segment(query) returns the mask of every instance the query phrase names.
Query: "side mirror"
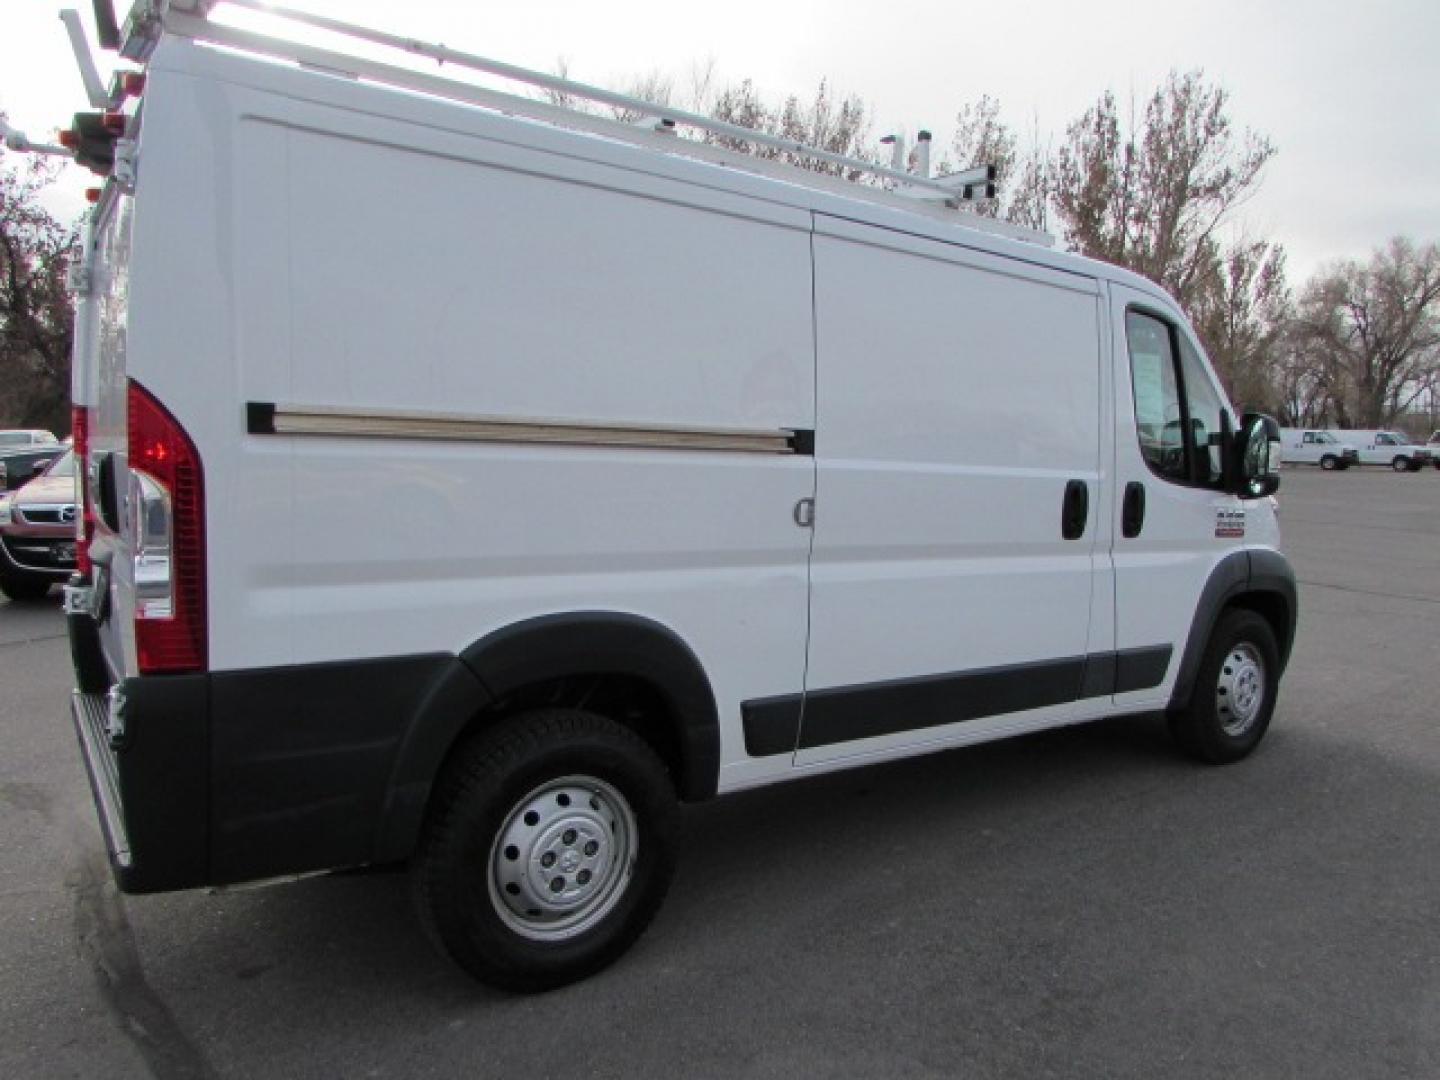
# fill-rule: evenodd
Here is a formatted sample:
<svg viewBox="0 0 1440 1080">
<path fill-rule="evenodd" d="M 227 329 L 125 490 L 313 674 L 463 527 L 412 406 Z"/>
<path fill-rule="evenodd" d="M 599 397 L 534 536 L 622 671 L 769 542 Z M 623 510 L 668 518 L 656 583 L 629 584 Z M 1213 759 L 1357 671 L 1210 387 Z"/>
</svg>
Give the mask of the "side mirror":
<svg viewBox="0 0 1440 1080">
<path fill-rule="evenodd" d="M 1239 464 L 1234 493 L 1245 499 L 1258 499 L 1272 494 L 1280 487 L 1280 428 L 1273 418 L 1260 414 L 1245 414 L 1237 438 L 1237 445 Z"/>
</svg>

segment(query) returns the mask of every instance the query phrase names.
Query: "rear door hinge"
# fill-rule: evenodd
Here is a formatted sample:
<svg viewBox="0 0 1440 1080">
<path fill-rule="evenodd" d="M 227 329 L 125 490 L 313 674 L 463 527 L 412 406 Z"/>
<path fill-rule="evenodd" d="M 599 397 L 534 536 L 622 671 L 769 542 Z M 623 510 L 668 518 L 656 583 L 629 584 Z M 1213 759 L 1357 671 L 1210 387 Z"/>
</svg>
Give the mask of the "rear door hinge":
<svg viewBox="0 0 1440 1080">
<path fill-rule="evenodd" d="M 92 295 L 94 277 L 92 268 L 88 260 L 88 251 L 86 257 L 80 261 L 71 264 L 67 270 L 66 281 L 66 286 L 69 291 L 78 298 L 86 298 Z"/>
<path fill-rule="evenodd" d="M 136 180 L 138 140 L 133 139 L 120 139 L 115 142 L 113 163 L 110 175 L 126 194 L 133 194 Z"/>
</svg>

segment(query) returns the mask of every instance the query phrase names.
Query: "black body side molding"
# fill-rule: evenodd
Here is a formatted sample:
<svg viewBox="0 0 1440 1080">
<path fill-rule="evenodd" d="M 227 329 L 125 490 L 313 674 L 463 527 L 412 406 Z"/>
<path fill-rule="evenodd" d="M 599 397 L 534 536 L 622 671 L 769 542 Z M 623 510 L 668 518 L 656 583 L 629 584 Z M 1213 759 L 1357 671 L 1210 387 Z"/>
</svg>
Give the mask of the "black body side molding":
<svg viewBox="0 0 1440 1080">
<path fill-rule="evenodd" d="M 831 688 L 743 702 L 742 719 L 747 755 L 761 757 L 1001 715 L 1158 686 L 1163 682 L 1174 651 L 1167 645 Z"/>
</svg>

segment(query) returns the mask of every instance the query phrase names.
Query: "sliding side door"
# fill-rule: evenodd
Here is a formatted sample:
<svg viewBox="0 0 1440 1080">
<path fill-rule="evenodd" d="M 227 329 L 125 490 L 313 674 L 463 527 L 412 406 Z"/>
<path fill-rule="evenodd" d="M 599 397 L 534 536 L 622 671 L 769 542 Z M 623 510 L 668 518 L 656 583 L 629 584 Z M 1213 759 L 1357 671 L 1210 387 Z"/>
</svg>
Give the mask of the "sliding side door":
<svg viewBox="0 0 1440 1080">
<path fill-rule="evenodd" d="M 1100 439 L 1100 298 L 1095 281 L 964 248 L 819 216 L 814 243 L 817 327 L 817 485 L 808 666 L 796 762 L 806 766 L 854 756 L 887 757 L 1071 720 L 1084 681 L 1094 593 L 1109 618 L 1109 588 L 1095 589 L 1097 548 L 1108 569 L 1108 544 L 1097 547 L 1097 526 L 1104 521 Z"/>
</svg>

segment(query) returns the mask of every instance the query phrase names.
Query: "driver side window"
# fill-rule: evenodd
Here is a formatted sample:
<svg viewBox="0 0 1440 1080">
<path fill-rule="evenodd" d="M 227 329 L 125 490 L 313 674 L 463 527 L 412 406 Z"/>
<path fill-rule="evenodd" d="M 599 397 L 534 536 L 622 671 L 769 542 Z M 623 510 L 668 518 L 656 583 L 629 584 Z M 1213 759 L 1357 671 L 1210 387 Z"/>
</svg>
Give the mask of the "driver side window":
<svg viewBox="0 0 1440 1080">
<path fill-rule="evenodd" d="M 1211 487 L 1223 484 L 1222 417 L 1224 406 L 1197 353 L 1185 336 L 1165 321 L 1139 311 L 1127 311 L 1126 324 L 1138 436 L 1142 455 L 1153 472 L 1172 482 Z"/>
<path fill-rule="evenodd" d="M 1183 333 L 1176 333 L 1179 339 L 1183 387 L 1188 406 L 1196 482 L 1206 485 L 1216 485 L 1223 481 L 1222 413 L 1224 406 L 1196 350 Z"/>
<path fill-rule="evenodd" d="M 1142 455 L 1151 469 L 1162 477 L 1183 482 L 1189 477 L 1180 433 L 1182 414 L 1173 347 L 1168 327 L 1153 317 L 1132 311 L 1127 314 L 1127 330 L 1138 437 Z"/>
</svg>

